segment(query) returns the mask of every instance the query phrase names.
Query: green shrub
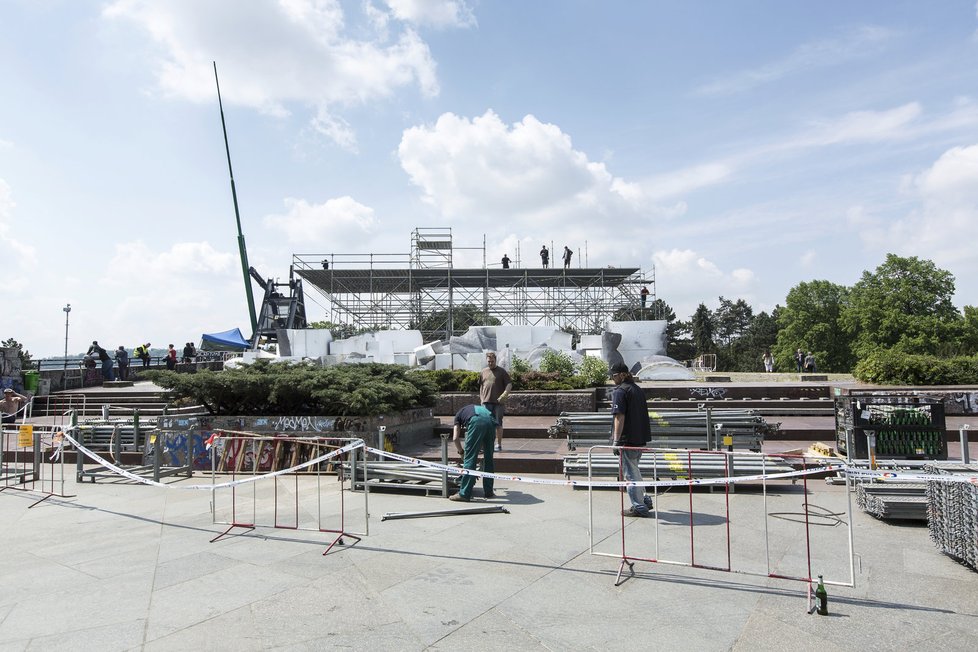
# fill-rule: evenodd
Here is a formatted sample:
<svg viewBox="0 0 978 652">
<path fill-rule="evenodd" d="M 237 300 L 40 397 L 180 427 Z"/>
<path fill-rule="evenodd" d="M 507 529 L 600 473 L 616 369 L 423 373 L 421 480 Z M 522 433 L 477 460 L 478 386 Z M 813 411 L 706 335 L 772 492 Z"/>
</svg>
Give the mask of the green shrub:
<svg viewBox="0 0 978 652">
<path fill-rule="evenodd" d="M 195 374 L 181 374 L 169 371 L 153 371 L 145 375 L 161 386 L 169 390 L 176 401 L 189 401 L 202 405 L 212 414 L 261 415 L 307 415 L 372 416 L 434 405 L 437 395 L 437 385 L 430 377 L 410 372 L 404 366 L 373 363 L 357 365 L 342 365 L 323 368 L 309 364 L 273 363 L 266 360 L 259 360 L 249 366 L 217 372 L 205 370 Z"/>
<path fill-rule="evenodd" d="M 954 385 L 978 383 L 978 356 L 967 357 L 963 356 L 946 358 L 931 355 L 909 354 L 891 349 L 872 351 L 857 363 L 854 374 L 857 379 L 863 382 L 888 385 Z"/>
<path fill-rule="evenodd" d="M 568 390 L 577 388 L 573 381 L 574 376 L 566 377 L 557 372 L 533 371 L 517 374 L 512 376 L 514 390 Z"/>
<path fill-rule="evenodd" d="M 478 391 L 480 382 L 480 373 L 466 370 L 415 370 L 410 373 L 429 379 L 440 392 L 471 391 Z"/>
<path fill-rule="evenodd" d="M 540 365 L 540 372 L 555 373 L 568 377 L 575 375 L 574 362 L 569 355 L 561 351 L 550 349 L 544 352 Z"/>
<path fill-rule="evenodd" d="M 608 377 L 608 364 L 599 358 L 590 356 L 584 358 L 580 366 L 579 377 L 584 381 L 584 387 L 598 387 L 606 384 Z"/>
<path fill-rule="evenodd" d="M 511 375 L 523 373 L 533 370 L 532 369 L 528 361 L 513 354 L 509 371 Z"/>
</svg>

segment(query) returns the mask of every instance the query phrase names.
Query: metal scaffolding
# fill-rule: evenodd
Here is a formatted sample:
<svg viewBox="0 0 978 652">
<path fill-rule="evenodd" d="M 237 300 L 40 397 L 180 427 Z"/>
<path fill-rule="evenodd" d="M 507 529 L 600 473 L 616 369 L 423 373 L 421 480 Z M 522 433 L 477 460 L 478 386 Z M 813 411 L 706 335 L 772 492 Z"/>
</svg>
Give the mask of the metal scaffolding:
<svg viewBox="0 0 978 652">
<path fill-rule="evenodd" d="M 606 320 L 657 319 L 654 270 L 646 274 L 636 267 L 581 268 L 502 268 L 486 265 L 485 247 L 455 247 L 449 228 L 416 229 L 413 233 L 411 254 L 293 254 L 294 272 L 321 293 L 328 303 L 328 321 L 366 329 L 420 329 L 426 341 L 464 332 L 474 317 L 479 324 L 549 326 L 583 334 L 600 333 Z M 452 255 L 461 249 L 482 250 L 482 268 L 454 268 Z M 641 290 L 645 286 L 650 291 L 643 309 Z"/>
</svg>

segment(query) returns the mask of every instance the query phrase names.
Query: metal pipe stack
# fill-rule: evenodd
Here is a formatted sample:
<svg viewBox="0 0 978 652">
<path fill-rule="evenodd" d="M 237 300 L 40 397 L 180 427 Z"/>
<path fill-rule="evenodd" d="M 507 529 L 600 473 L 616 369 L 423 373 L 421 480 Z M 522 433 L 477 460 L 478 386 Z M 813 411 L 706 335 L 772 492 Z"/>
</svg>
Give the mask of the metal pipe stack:
<svg viewBox="0 0 978 652">
<path fill-rule="evenodd" d="M 345 476 L 352 478 L 354 490 L 362 488 L 364 481 L 364 470 L 371 486 L 383 486 L 391 488 L 421 491 L 427 493 L 443 491 L 443 471 L 423 467 L 403 462 L 383 460 L 377 461 L 367 461 L 359 460 L 356 465 L 356 477 L 351 476 L 352 470 L 350 462 L 342 462 L 342 469 Z M 448 482 L 450 487 L 458 485 L 458 475 L 449 475 Z"/>
<path fill-rule="evenodd" d="M 857 484 L 857 505 L 876 518 L 883 519 L 927 520 L 928 514 L 927 484 L 923 482 L 879 483 L 870 483 L 864 482 Z"/>
<path fill-rule="evenodd" d="M 788 472 L 795 469 L 784 458 L 777 456 L 762 456 L 733 452 L 715 453 L 700 451 L 651 451 L 643 454 L 639 464 L 643 476 L 647 481 L 680 479 L 732 477 Z M 591 476 L 617 476 L 619 472 L 619 457 L 613 454 L 591 454 Z M 563 467 L 565 476 L 588 476 L 588 457 L 586 453 L 565 455 Z"/>
<path fill-rule="evenodd" d="M 762 416 L 753 410 L 708 408 L 692 410 L 661 410 L 649 412 L 652 439 L 647 446 L 651 448 L 669 448 L 703 450 L 719 450 L 725 447 L 723 441 L 717 435 L 716 426 L 722 424 L 721 434 L 733 437 L 733 448 L 760 452 L 765 435 L 776 433 L 780 424 L 768 424 Z M 609 413 L 563 412 L 548 430 L 550 437 L 566 436 L 569 450 L 596 445 L 610 445 L 613 416 Z"/>
<path fill-rule="evenodd" d="M 929 512 L 929 536 L 943 552 L 974 569 L 978 569 L 978 488 L 972 482 L 948 482 L 935 480 L 927 482 L 926 492 Z M 978 471 L 978 466 L 961 464 L 953 466 L 948 465 L 925 467 L 926 472 L 941 475 L 966 474 L 974 476 Z"/>
</svg>

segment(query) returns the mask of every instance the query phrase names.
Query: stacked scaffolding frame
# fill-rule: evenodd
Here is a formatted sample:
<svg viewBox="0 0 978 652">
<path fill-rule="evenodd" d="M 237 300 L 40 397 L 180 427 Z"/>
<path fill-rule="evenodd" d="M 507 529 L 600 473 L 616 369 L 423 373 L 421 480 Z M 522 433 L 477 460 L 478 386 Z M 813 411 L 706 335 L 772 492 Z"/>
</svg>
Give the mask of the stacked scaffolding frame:
<svg viewBox="0 0 978 652">
<path fill-rule="evenodd" d="M 480 247 L 455 247 L 450 228 L 419 228 L 412 231 L 411 254 L 294 254 L 292 263 L 296 273 L 325 297 L 329 321 L 365 329 L 421 329 L 426 340 L 445 338 L 465 331 L 465 324 L 456 324 L 455 314 L 463 307 L 469 314 L 474 309 L 499 320 L 502 325 L 546 326 L 584 333 L 599 333 L 608 319 L 657 319 L 654 270 L 647 274 L 636 267 L 503 268 L 486 263 L 485 244 Z M 476 258 L 463 250 L 481 252 L 482 267 L 455 267 L 455 260 Z M 644 286 L 650 290 L 643 309 L 641 291 Z"/>
</svg>

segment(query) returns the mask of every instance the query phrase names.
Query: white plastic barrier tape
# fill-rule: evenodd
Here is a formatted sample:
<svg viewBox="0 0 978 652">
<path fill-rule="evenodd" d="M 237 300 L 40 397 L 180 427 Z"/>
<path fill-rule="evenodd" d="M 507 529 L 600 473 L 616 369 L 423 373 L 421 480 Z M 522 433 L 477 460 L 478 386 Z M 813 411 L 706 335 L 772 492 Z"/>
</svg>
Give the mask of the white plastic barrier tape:
<svg viewBox="0 0 978 652">
<path fill-rule="evenodd" d="M 950 475 L 938 474 L 927 474 L 912 472 L 863 469 L 857 468 L 850 468 L 845 471 L 848 477 L 858 480 L 869 479 L 880 479 L 886 481 L 929 481 L 978 484 L 978 476 L 959 474 Z"/>
<path fill-rule="evenodd" d="M 259 475 L 252 475 L 236 480 L 217 484 L 197 485 L 166 484 L 150 480 L 132 473 L 106 460 L 77 441 L 67 431 L 63 437 L 85 455 L 106 468 L 128 479 L 148 485 L 189 490 L 209 490 L 231 487 L 291 473 L 320 463 L 359 448 L 379 456 L 456 475 L 469 475 L 531 484 L 599 488 L 625 488 L 635 486 L 656 487 L 709 486 L 747 482 L 796 478 L 829 472 L 841 472 L 853 479 L 877 479 L 899 481 L 911 480 L 918 481 L 963 482 L 978 484 L 978 476 L 958 475 L 936 475 L 851 468 L 843 463 L 833 463 L 801 470 L 769 474 L 757 474 L 746 476 L 665 480 L 619 481 L 563 479 L 532 477 L 494 473 L 467 469 L 424 460 L 369 447 L 361 440 L 354 441 L 338 449 L 293 467 Z M 61 447 L 52 454 L 58 455 Z"/>
<path fill-rule="evenodd" d="M 365 451 L 411 464 L 448 472 L 454 475 L 472 475 L 478 477 L 514 481 L 532 484 L 559 485 L 577 487 L 611 487 L 652 486 L 661 487 L 684 486 L 703 486 L 762 480 L 772 480 L 799 477 L 833 471 L 841 471 L 845 469 L 845 464 L 832 464 L 799 471 L 795 471 L 772 474 L 759 474 L 748 476 L 678 480 L 608 481 L 566 480 L 497 474 L 451 466 L 410 457 L 365 446 Z"/>
<path fill-rule="evenodd" d="M 159 487 L 189 490 L 209 490 L 232 487 L 294 472 L 314 465 L 330 459 L 342 454 L 364 446 L 363 440 L 359 440 L 298 465 L 266 474 L 249 476 L 241 479 L 217 484 L 195 485 L 166 484 L 148 479 L 132 473 L 108 461 L 85 447 L 71 436 L 67 431 L 64 436 L 77 450 L 106 468 L 128 479 L 145 484 Z"/>
</svg>

